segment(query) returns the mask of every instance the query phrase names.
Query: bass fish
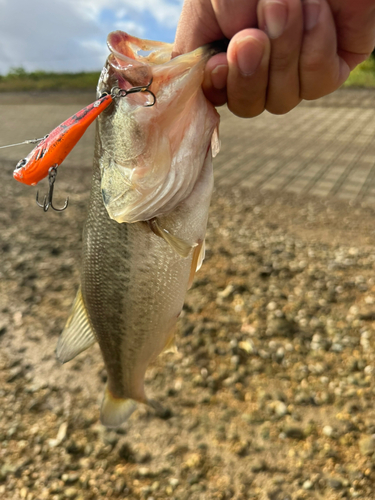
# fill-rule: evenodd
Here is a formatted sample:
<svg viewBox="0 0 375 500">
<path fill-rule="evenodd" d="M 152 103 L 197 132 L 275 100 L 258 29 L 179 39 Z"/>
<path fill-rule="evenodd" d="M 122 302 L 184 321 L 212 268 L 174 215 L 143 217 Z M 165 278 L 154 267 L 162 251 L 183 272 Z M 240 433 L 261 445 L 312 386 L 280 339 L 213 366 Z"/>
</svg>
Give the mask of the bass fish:
<svg viewBox="0 0 375 500">
<path fill-rule="evenodd" d="M 138 39 L 120 31 L 109 34 L 108 45 L 111 53 L 101 74 L 98 85 L 98 96 L 117 86 L 122 89 L 143 85 L 151 90 L 157 100 L 152 107 L 147 107 L 148 95 L 140 92 L 118 99 L 98 116 L 91 196 L 83 236 L 83 253 L 80 286 L 69 318 L 58 342 L 56 354 L 60 362 L 67 362 L 97 341 L 103 357 L 108 377 L 101 409 L 101 422 L 107 427 L 116 427 L 126 420 L 140 402 L 158 408 L 158 403 L 147 398 L 144 388 L 144 378 L 147 367 L 160 353 L 174 348 L 174 328 L 183 306 L 185 294 L 204 258 L 204 242 L 209 208 L 213 185 L 212 157 L 218 150 L 217 131 L 219 116 L 212 104 L 207 101 L 201 89 L 205 64 L 214 51 L 212 47 L 206 46 L 172 59 L 172 44 Z"/>
</svg>

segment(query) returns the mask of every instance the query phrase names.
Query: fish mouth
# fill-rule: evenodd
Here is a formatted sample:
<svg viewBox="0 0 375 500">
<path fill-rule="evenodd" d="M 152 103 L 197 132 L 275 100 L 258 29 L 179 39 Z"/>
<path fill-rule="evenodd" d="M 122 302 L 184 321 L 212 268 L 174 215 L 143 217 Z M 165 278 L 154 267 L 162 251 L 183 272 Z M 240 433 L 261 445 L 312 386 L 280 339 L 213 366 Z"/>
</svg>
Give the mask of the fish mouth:
<svg viewBox="0 0 375 500">
<path fill-rule="evenodd" d="M 126 90 L 132 87 L 139 86 L 148 86 L 152 80 L 153 74 L 153 65 L 163 63 L 171 59 L 172 45 L 156 41 L 144 40 L 130 35 L 122 31 L 118 30 L 110 33 L 107 38 L 107 45 L 110 52 L 104 71 L 99 82 L 98 91 L 104 91 L 109 92 L 115 85 Z"/>
<path fill-rule="evenodd" d="M 110 92 L 114 86 L 126 90 L 132 87 L 149 87 L 156 100 L 150 108 L 148 92 L 128 93 L 126 98 L 114 99 L 114 105 L 98 117 L 98 132 L 100 140 L 99 163 L 100 167 L 102 198 L 110 218 L 119 222 L 131 223 L 152 218 L 170 212 L 189 195 L 194 187 L 211 142 L 211 137 L 218 120 L 216 111 L 208 105 L 201 90 L 206 61 L 218 50 L 207 45 L 172 59 L 172 44 L 139 39 L 119 30 L 108 35 L 109 56 L 99 81 L 98 92 Z M 189 156 L 188 167 L 181 167 Z M 189 151 L 196 152 L 190 159 Z"/>
<path fill-rule="evenodd" d="M 130 35 L 123 31 L 117 30 L 109 34 L 107 38 L 107 45 L 110 52 L 106 65 L 104 75 L 102 74 L 101 80 L 106 80 L 107 88 L 99 90 L 108 92 L 114 85 L 126 90 L 135 86 L 148 86 L 152 80 L 152 91 L 157 94 L 159 86 L 165 84 L 165 74 L 169 80 L 185 76 L 201 59 L 205 63 L 212 55 L 226 50 L 229 41 L 224 40 L 205 45 L 189 53 L 180 55 L 172 59 L 173 44 L 150 40 L 141 39 Z"/>
<path fill-rule="evenodd" d="M 156 41 L 152 40 L 140 39 L 120 30 L 110 32 L 107 38 L 107 44 L 110 54 L 107 60 L 105 75 L 102 75 L 101 80 L 106 79 L 108 85 L 105 91 L 109 92 L 114 85 L 126 90 L 135 86 L 148 86 L 152 80 L 155 88 L 155 82 L 158 78 L 158 66 L 164 66 L 164 71 L 169 62 L 171 63 L 175 71 L 172 77 L 176 76 L 175 72 L 181 71 L 181 67 L 186 67 L 186 60 L 190 60 L 188 66 L 194 66 L 197 60 L 201 58 L 208 60 L 211 56 L 220 52 L 225 52 L 230 40 L 224 39 L 208 44 L 192 52 L 180 55 L 172 59 L 173 44 Z M 182 61 L 180 66 L 177 61 Z"/>
</svg>

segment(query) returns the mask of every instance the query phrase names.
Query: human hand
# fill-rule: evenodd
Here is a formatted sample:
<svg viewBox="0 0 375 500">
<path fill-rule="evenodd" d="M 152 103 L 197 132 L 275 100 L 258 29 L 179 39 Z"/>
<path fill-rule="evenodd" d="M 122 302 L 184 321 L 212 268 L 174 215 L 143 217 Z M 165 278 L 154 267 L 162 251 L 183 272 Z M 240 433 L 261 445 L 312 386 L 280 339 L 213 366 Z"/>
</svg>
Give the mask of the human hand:
<svg viewBox="0 0 375 500">
<path fill-rule="evenodd" d="M 226 53 L 217 54 L 209 60 L 206 66 L 203 88 L 207 97 L 217 106 L 227 102 L 230 110 L 238 116 L 251 117 L 258 115 L 265 109 L 276 114 L 286 113 L 292 109 L 303 99 L 316 99 L 332 92 L 341 86 L 353 68 L 368 57 L 375 45 L 375 2 L 371 0 L 225 0 L 185 0 L 175 40 L 175 54 L 183 53 L 194 49 L 206 43 L 226 37 L 230 42 Z"/>
</svg>

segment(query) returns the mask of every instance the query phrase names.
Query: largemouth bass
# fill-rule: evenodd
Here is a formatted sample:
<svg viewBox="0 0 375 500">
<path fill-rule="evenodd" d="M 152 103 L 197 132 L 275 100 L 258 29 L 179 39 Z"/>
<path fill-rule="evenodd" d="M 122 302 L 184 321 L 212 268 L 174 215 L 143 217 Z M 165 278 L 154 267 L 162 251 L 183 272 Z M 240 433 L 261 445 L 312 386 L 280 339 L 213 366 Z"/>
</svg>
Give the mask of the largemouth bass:
<svg viewBox="0 0 375 500">
<path fill-rule="evenodd" d="M 97 341 L 106 367 L 108 378 L 101 410 L 101 420 L 104 425 L 116 427 L 128 418 L 136 407 L 136 402 L 157 405 L 146 397 L 144 386 L 144 375 L 149 364 L 164 350 L 173 349 L 175 324 L 183 306 L 185 294 L 204 257 L 204 241 L 213 183 L 212 152 L 218 148 L 215 131 L 219 121 L 219 114 L 205 98 L 201 89 L 204 67 L 213 50 L 208 46 L 171 60 L 172 45 L 138 39 L 119 31 L 109 34 L 108 45 L 111 52 L 98 84 L 98 96 L 116 86 L 125 89 L 135 85 L 148 85 L 157 98 L 154 107 L 146 107 L 148 96 L 138 93 L 119 99 L 98 117 L 92 186 L 87 222 L 84 226 L 81 283 L 70 316 L 58 342 L 57 357 L 64 363 Z"/>
</svg>

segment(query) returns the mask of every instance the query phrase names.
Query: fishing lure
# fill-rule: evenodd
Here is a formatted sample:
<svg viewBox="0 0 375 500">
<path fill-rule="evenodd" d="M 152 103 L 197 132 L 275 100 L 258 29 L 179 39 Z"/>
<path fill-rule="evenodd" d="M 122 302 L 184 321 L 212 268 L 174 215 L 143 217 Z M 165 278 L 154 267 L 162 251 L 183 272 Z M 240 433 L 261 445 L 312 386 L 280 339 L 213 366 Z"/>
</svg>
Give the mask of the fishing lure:
<svg viewBox="0 0 375 500">
<path fill-rule="evenodd" d="M 47 176 L 50 168 L 54 166 L 59 166 L 81 138 L 88 127 L 96 118 L 103 111 L 111 104 L 113 100 L 112 96 L 108 94 L 74 114 L 57 127 L 49 134 L 44 137 L 34 149 L 30 152 L 28 156 L 18 162 L 12 176 L 18 181 L 28 185 L 35 185 Z"/>
<path fill-rule="evenodd" d="M 37 194 L 37 204 L 47 211 L 50 206 L 55 210 L 60 211 L 64 210 L 68 204 L 68 199 L 62 209 L 56 209 L 52 204 L 53 189 L 57 172 L 57 168 L 64 160 L 81 138 L 88 127 L 96 118 L 118 98 L 125 97 L 130 94 L 139 92 L 148 93 L 152 98 L 151 102 L 144 105 L 150 107 L 154 105 L 156 101 L 156 97 L 149 88 L 153 80 L 146 86 L 134 87 L 126 90 L 118 87 L 112 88 L 110 93 L 105 93 L 97 100 L 70 117 L 42 139 L 34 149 L 23 159 L 19 161 L 13 173 L 13 177 L 20 182 L 29 185 L 35 185 L 48 175 L 49 183 L 49 191 L 45 198 L 43 204 L 39 203 Z M 27 143 L 36 142 L 33 140 L 24 142 Z"/>
<path fill-rule="evenodd" d="M 114 87 L 109 94 L 105 93 L 98 100 L 79 111 L 54 129 L 50 134 L 46 135 L 36 147 L 31 152 L 28 156 L 18 162 L 12 176 L 18 181 L 28 185 L 35 185 L 47 176 L 51 167 L 55 167 L 59 166 L 81 138 L 88 127 L 116 98 L 124 97 L 131 93 L 142 92 L 148 92 L 152 97 L 153 101 L 145 106 L 149 107 L 154 105 L 156 100 L 155 96 L 149 89 L 151 82 L 146 86 L 140 87 L 133 87 L 127 90 Z"/>
</svg>

